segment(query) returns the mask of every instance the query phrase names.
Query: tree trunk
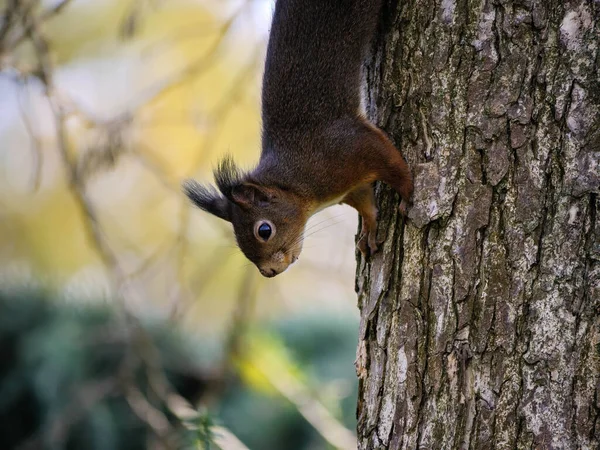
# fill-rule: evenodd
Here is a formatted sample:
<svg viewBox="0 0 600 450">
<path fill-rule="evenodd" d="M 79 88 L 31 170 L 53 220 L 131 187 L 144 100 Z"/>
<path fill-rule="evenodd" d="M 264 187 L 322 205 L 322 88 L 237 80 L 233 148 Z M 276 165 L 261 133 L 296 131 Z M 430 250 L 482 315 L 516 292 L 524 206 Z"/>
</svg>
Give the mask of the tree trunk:
<svg viewBox="0 0 600 450">
<path fill-rule="evenodd" d="M 397 0 L 385 6 L 381 31 L 367 74 L 368 93 L 367 108 L 372 120 L 389 133 L 411 165 L 415 179 L 414 205 L 406 222 L 397 213 L 398 198 L 387 185 L 377 186 L 380 210 L 379 237 L 386 241 L 372 260 L 359 259 L 357 275 L 361 321 L 356 365 L 360 382 L 358 406 L 359 449 L 472 448 L 600 449 L 600 231 L 595 223 L 600 204 L 600 2 L 596 0 L 437 0 Z"/>
</svg>

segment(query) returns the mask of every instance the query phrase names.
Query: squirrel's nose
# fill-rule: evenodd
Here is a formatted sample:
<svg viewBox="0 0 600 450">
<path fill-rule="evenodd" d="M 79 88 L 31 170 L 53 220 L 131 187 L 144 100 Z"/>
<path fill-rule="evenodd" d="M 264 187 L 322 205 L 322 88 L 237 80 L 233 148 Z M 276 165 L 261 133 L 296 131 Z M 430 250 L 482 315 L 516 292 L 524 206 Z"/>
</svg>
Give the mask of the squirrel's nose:
<svg viewBox="0 0 600 450">
<path fill-rule="evenodd" d="M 275 276 L 279 273 L 274 269 L 261 269 L 259 268 L 260 273 L 264 276 L 268 278 L 270 278 Z"/>
</svg>

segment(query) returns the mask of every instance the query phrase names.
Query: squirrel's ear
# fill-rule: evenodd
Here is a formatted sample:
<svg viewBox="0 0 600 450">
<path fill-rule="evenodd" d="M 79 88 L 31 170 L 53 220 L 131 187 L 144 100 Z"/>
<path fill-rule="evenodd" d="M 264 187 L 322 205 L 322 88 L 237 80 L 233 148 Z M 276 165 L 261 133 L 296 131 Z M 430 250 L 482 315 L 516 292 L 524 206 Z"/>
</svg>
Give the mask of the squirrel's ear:
<svg viewBox="0 0 600 450">
<path fill-rule="evenodd" d="M 232 187 L 232 200 L 240 206 L 249 206 L 253 205 L 258 206 L 263 206 L 271 202 L 275 197 L 273 190 L 250 182 L 245 182 Z"/>
<path fill-rule="evenodd" d="M 193 203 L 201 209 L 227 221 L 231 221 L 230 208 L 229 200 L 219 194 L 215 188 L 204 186 L 193 180 L 185 180 L 182 185 L 184 192 Z"/>
</svg>

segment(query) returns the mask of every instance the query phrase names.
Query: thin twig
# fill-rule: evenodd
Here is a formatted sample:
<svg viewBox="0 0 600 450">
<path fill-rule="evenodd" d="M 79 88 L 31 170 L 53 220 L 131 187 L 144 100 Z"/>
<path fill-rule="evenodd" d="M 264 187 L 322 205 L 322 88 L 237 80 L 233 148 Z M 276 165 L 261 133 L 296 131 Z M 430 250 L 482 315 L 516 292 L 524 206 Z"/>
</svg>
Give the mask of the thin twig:
<svg viewBox="0 0 600 450">
<path fill-rule="evenodd" d="M 138 99 L 131 102 L 133 105 L 132 111 L 139 109 L 141 105 L 145 105 L 150 103 L 159 97 L 168 93 L 179 87 L 189 80 L 196 77 L 213 65 L 220 53 L 222 46 L 238 15 L 246 5 L 246 1 L 236 13 L 231 16 L 222 26 L 214 42 L 207 52 L 195 61 L 188 65 L 183 69 L 176 72 L 159 81 L 149 88 Z"/>
<path fill-rule="evenodd" d="M 212 426 L 213 438 L 215 443 L 220 449 L 225 450 L 249 450 L 231 431 L 226 428 L 222 426 Z"/>
<path fill-rule="evenodd" d="M 33 162 L 33 168 L 31 178 L 31 187 L 33 192 L 38 192 L 41 182 L 41 176 L 43 164 L 43 152 L 42 152 L 40 139 L 37 134 L 29 117 L 28 113 L 25 109 L 23 95 L 27 95 L 29 105 L 29 95 L 28 84 L 26 80 L 23 80 L 21 84 L 21 89 L 19 89 L 19 98 L 18 102 L 20 114 L 30 139 L 30 145 Z"/>
<path fill-rule="evenodd" d="M 256 272 L 254 267 L 249 267 L 245 272 L 238 292 L 236 306 L 234 310 L 227 335 L 226 352 L 224 364 L 231 365 L 233 360 L 239 357 L 242 350 L 241 344 L 251 321 L 253 308 L 255 303 L 256 291 Z M 223 369 L 225 371 L 230 369 Z"/>
<path fill-rule="evenodd" d="M 121 267 L 116 255 L 109 245 L 103 234 L 100 226 L 98 214 L 92 202 L 87 195 L 85 188 L 84 180 L 78 176 L 77 165 L 70 157 L 66 123 L 66 117 L 62 105 L 57 101 L 53 75 L 53 67 L 49 52 L 48 43 L 42 32 L 36 19 L 32 14 L 25 18 L 24 23 L 35 50 L 40 67 L 41 79 L 45 87 L 46 96 L 50 105 L 54 120 L 55 130 L 57 136 L 59 153 L 68 179 L 68 184 L 84 218 L 83 223 L 91 242 L 94 246 L 106 267 L 112 274 L 112 280 L 115 284 L 117 292 L 121 292 L 125 282 L 125 274 Z"/>
<path fill-rule="evenodd" d="M 72 400 L 64 409 L 60 415 L 55 415 L 50 418 L 49 431 L 50 439 L 54 447 L 62 447 L 66 441 L 67 435 L 72 426 L 76 424 L 82 417 L 86 413 L 90 411 L 94 406 L 106 398 L 117 394 L 117 383 L 115 379 L 110 378 L 102 381 L 93 381 L 85 384 L 74 391 L 71 396 Z M 34 450 L 44 448 L 43 443 L 45 436 L 40 433 L 36 433 L 25 442 L 18 446 L 16 450 Z"/>
<path fill-rule="evenodd" d="M 40 13 L 38 19 L 35 20 L 36 26 L 38 26 L 61 12 L 73 1 L 71 0 L 63 0 Z M 26 25 L 24 25 L 22 30 L 19 30 L 6 46 L 0 46 L 0 54 L 2 49 L 14 49 L 27 37 L 31 34 L 31 27 L 35 26 L 33 20 Z M 3 34 L 0 30 L 0 40 L 2 42 Z"/>
<path fill-rule="evenodd" d="M 312 397 L 306 387 L 290 374 L 285 374 L 280 371 L 276 373 L 256 364 L 255 367 L 271 384 L 274 388 L 278 391 L 296 407 L 300 413 L 321 435 L 328 443 L 338 449 L 349 450 L 356 449 L 356 438 L 351 431 L 344 427 L 322 404 Z"/>
</svg>

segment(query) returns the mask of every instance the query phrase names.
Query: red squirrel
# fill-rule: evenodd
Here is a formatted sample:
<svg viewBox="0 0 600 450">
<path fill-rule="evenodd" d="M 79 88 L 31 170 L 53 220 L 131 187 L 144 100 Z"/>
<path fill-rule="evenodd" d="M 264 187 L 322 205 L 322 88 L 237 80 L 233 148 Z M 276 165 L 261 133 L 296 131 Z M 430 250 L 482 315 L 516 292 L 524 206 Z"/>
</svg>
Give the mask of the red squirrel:
<svg viewBox="0 0 600 450">
<path fill-rule="evenodd" d="M 376 180 L 384 181 L 393 187 L 401 197 L 400 211 L 405 213 L 413 188 L 411 172 L 400 152 L 383 132 L 366 119 L 361 106 L 361 70 L 375 32 L 382 0 L 277 0 L 268 43 L 262 90 L 262 151 L 257 167 L 249 172 L 240 171 L 230 157 L 223 159 L 213 173 L 218 190 L 189 179 L 183 183 L 184 191 L 194 204 L 205 211 L 232 223 L 238 245 L 246 257 L 257 266 L 262 276 L 272 277 L 286 270 L 288 266 L 297 260 L 302 248 L 305 224 L 313 214 L 336 203 L 345 203 L 356 209 L 362 217 L 362 230 L 358 245 L 361 252 L 366 255 L 377 251 L 376 224 L 377 212 L 372 183 Z"/>
</svg>

